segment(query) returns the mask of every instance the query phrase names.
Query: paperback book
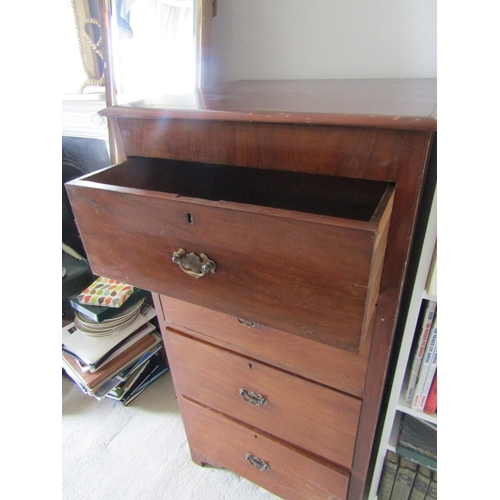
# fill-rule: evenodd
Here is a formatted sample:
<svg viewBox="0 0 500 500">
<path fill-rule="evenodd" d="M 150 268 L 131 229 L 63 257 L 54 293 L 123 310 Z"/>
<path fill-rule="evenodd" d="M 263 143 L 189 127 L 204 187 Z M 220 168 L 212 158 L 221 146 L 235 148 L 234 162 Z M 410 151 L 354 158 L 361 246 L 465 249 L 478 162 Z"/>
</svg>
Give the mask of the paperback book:
<svg viewBox="0 0 500 500">
<path fill-rule="evenodd" d="M 413 401 L 413 395 L 425 350 L 437 308 L 437 302 L 431 300 L 426 302 L 423 319 L 423 321 L 418 339 L 418 342 L 411 366 L 411 370 L 409 378 L 408 386 L 405 397 L 405 401 L 409 403 Z"/>
<path fill-rule="evenodd" d="M 424 412 L 429 413 L 427 414 L 432 414 L 436 413 L 437 409 L 437 370 L 430 388 L 424 408 Z"/>
<path fill-rule="evenodd" d="M 425 389 L 428 393 L 437 365 L 437 317 L 435 317 L 433 323 L 432 332 L 428 340 L 425 350 L 424 357 L 422 361 L 417 379 L 417 383 L 414 391 L 412 405 L 412 409 L 423 411 L 422 399 L 425 403 L 426 396 Z"/>
</svg>

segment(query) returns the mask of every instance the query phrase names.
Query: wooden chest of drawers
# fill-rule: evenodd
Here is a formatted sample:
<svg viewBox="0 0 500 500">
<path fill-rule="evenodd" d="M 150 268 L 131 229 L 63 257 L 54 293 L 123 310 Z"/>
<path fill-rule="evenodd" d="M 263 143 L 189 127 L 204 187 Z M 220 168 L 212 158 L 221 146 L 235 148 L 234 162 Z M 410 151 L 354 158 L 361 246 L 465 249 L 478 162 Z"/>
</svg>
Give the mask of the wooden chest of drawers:
<svg viewBox="0 0 500 500">
<path fill-rule="evenodd" d="M 381 400 L 419 207 L 433 155 L 435 136 L 435 80 L 379 81 L 241 82 L 197 91 L 190 99 L 166 97 L 105 110 L 123 152 L 120 164 L 69 183 L 67 189 L 93 271 L 155 292 L 168 358 L 194 462 L 227 467 L 285 498 L 361 499 L 365 493 Z"/>
</svg>

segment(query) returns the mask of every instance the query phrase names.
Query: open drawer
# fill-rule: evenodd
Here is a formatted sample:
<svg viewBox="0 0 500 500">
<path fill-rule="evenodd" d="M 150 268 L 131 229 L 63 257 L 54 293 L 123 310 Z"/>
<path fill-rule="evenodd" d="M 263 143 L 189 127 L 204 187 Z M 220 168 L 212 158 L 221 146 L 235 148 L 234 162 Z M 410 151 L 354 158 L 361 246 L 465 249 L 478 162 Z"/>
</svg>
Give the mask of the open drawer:
<svg viewBox="0 0 500 500">
<path fill-rule="evenodd" d="M 162 294 L 216 310 L 333 346 L 357 352 L 369 325 L 377 299 L 392 205 L 394 186 L 383 182 L 290 172 L 145 158 L 133 158 L 123 163 L 66 183 L 69 196 L 93 272 Z"/>
</svg>

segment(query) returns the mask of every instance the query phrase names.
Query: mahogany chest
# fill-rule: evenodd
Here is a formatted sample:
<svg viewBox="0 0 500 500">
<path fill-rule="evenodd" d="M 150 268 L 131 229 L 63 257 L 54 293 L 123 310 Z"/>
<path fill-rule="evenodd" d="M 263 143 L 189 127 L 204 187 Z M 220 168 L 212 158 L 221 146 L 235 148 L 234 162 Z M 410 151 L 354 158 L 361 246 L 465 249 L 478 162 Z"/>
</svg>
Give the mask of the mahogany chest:
<svg viewBox="0 0 500 500">
<path fill-rule="evenodd" d="M 201 89 L 186 96 L 168 96 L 110 108 L 102 112 L 109 120 L 122 156 L 118 164 L 66 184 L 93 273 L 117 279 L 154 292 L 166 350 L 193 461 L 228 468 L 285 499 L 361 499 L 366 494 L 381 402 L 421 200 L 429 170 L 435 167 L 436 107 L 436 80 L 267 81 L 239 82 Z"/>
</svg>

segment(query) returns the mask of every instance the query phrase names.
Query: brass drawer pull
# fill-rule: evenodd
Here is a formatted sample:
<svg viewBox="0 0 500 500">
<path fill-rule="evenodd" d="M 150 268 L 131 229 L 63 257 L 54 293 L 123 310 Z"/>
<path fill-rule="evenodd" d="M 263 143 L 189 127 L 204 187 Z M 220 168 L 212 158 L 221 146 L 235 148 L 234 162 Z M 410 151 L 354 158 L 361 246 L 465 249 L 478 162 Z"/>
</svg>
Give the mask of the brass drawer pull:
<svg viewBox="0 0 500 500">
<path fill-rule="evenodd" d="M 269 468 L 269 464 L 262 460 L 257 457 L 253 456 L 251 453 L 247 453 L 249 454 L 246 454 L 246 460 L 247 460 L 255 467 L 260 470 L 265 470 Z"/>
<path fill-rule="evenodd" d="M 178 264 L 181 270 L 187 274 L 198 279 L 204 276 L 209 272 L 214 273 L 217 265 L 205 255 L 201 252 L 200 257 L 193 253 L 187 254 L 183 248 L 178 251 L 174 252 L 172 260 L 174 263 Z"/>
<path fill-rule="evenodd" d="M 257 406 L 267 404 L 268 400 L 262 395 L 249 390 L 245 388 L 240 388 L 239 393 L 243 398 L 246 401 Z"/>
<path fill-rule="evenodd" d="M 257 323 L 241 318 L 237 318 L 238 322 L 244 326 L 250 328 L 255 328 L 257 325 Z"/>
</svg>

